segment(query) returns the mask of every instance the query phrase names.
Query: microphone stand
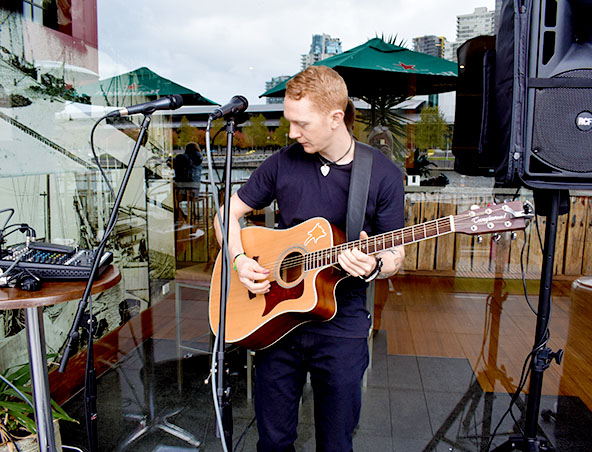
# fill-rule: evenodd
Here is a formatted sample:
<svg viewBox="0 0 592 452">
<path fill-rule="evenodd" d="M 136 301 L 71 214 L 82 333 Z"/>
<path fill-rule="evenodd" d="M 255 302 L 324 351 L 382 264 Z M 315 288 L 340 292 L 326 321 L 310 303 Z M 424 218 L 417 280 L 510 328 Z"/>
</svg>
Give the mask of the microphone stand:
<svg viewBox="0 0 592 452">
<path fill-rule="evenodd" d="M 233 421 L 232 416 L 231 390 L 228 381 L 228 374 L 225 364 L 225 331 L 227 298 L 228 300 L 227 286 L 230 269 L 227 268 L 227 259 L 221 259 L 221 273 L 220 306 L 218 334 L 218 349 L 214 351 L 217 361 L 216 374 L 213 378 L 217 378 L 217 391 L 218 403 L 222 410 L 222 424 L 224 440 L 228 450 L 232 450 Z M 223 226 L 227 238 L 229 235 L 229 228 L 228 213 L 230 208 L 231 186 L 232 150 L 233 137 L 235 132 L 235 118 L 232 116 L 228 118 L 226 130 L 227 136 L 227 142 L 225 168 L 224 195 Z"/>
<path fill-rule="evenodd" d="M 79 303 L 73 324 L 68 335 L 68 340 L 59 367 L 59 372 L 64 373 L 73 349 L 79 338 L 79 329 L 91 295 L 92 285 L 96 277 L 98 268 L 108 239 L 117 220 L 119 208 L 140 148 L 149 127 L 152 113 L 148 113 L 144 116 L 138 137 L 135 144 L 118 192 L 114 204 L 108 223 L 105 229 L 105 234 L 95 252 L 89 278 L 82 297 Z M 96 395 L 97 391 L 96 382 L 96 370 L 94 365 L 93 323 L 91 318 L 88 322 L 88 341 L 85 386 L 85 406 L 87 434 L 90 451 L 94 452 L 98 451 Z"/>
</svg>

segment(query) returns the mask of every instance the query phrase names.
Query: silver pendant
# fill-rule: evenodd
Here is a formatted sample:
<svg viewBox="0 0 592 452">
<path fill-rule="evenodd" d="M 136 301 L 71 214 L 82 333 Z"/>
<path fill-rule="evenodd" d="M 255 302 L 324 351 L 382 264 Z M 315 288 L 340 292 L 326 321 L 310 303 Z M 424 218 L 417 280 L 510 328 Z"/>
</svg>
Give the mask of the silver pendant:
<svg viewBox="0 0 592 452">
<path fill-rule="evenodd" d="M 329 174 L 330 170 L 330 166 L 326 164 L 325 164 L 320 167 L 320 172 L 321 170 L 322 175 L 326 177 Z"/>
</svg>

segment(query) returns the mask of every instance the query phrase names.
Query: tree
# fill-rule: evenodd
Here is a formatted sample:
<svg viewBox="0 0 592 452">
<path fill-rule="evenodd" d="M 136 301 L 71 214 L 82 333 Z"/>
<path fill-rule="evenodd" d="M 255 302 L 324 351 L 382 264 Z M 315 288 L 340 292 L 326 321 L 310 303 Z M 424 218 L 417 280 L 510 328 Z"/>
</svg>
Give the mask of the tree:
<svg viewBox="0 0 592 452">
<path fill-rule="evenodd" d="M 176 144 L 179 148 L 184 148 L 187 143 L 194 141 L 194 137 L 193 136 L 194 132 L 194 128 L 190 126 L 189 121 L 186 116 L 183 116 L 181 120 L 181 125 L 177 131 Z"/>
<path fill-rule="evenodd" d="M 290 124 L 286 118 L 282 116 L 279 121 L 279 125 L 276 129 L 273 134 L 273 144 L 282 147 L 286 146 L 295 142 L 289 138 Z"/>
<path fill-rule="evenodd" d="M 271 144 L 271 134 L 268 128 L 265 124 L 265 117 L 261 114 L 250 117 L 250 124 L 243 127 L 242 130 L 248 144 L 253 147 L 264 147 Z"/>
<path fill-rule="evenodd" d="M 205 131 L 196 127 L 191 126 L 189 121 L 184 115 L 181 120 L 181 124 L 179 128 L 173 134 L 173 145 L 178 148 L 183 148 L 190 142 L 195 142 L 201 146 L 205 146 Z"/>
<path fill-rule="evenodd" d="M 227 146 L 226 125 L 226 121 L 222 118 L 212 121 L 210 130 L 212 143 L 212 146 Z"/>
<path fill-rule="evenodd" d="M 250 147 L 249 146 L 247 140 L 243 132 L 237 130 L 234 134 L 233 145 L 233 147 L 242 149 Z"/>
<path fill-rule="evenodd" d="M 437 106 L 433 107 L 428 107 L 422 110 L 420 114 L 420 121 L 416 123 L 415 130 L 415 144 L 418 149 L 444 148 L 446 145 L 446 137 L 448 133 L 448 126 L 446 123 L 444 116 L 439 110 Z"/>
</svg>

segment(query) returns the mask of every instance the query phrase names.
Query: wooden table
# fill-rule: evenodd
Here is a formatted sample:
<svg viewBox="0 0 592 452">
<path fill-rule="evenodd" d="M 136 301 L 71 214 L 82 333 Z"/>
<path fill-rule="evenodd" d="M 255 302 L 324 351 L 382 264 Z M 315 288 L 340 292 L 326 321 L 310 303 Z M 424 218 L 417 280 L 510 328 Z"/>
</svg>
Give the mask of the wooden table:
<svg viewBox="0 0 592 452">
<path fill-rule="evenodd" d="M 43 321 L 43 307 L 82 298 L 87 281 L 62 281 L 44 282 L 41 291 L 30 292 L 14 288 L 0 288 L 0 310 L 17 309 L 25 309 L 28 350 L 34 403 L 35 419 L 38 435 L 39 451 L 56 452 L 55 436 L 51 411 L 50 396 L 48 377 L 45 339 Z M 121 279 L 121 275 L 118 269 L 111 264 L 98 280 L 93 285 L 91 293 L 96 294 L 106 290 L 118 283 Z"/>
</svg>

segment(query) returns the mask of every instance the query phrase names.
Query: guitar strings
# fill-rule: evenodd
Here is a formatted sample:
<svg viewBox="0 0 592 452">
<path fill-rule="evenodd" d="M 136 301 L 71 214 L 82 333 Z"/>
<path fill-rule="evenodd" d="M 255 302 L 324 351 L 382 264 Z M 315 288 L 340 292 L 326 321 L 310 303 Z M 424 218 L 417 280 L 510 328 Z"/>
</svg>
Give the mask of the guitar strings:
<svg viewBox="0 0 592 452">
<path fill-rule="evenodd" d="M 262 265 L 262 267 L 273 271 L 279 264 L 282 271 L 304 266 L 304 272 L 337 264 L 337 256 L 348 248 L 369 249 L 373 241 L 374 252 L 366 253 L 371 255 L 396 246 L 409 244 L 428 239 L 438 235 L 444 235 L 452 232 L 452 224 L 449 216 L 429 221 L 419 225 L 408 226 L 398 230 L 359 240 L 341 244 L 330 248 L 315 251 Z M 470 210 L 468 212 L 452 216 L 455 222 L 470 218 L 475 216 Z M 504 210 L 501 205 L 499 208 L 491 208 L 491 214 Z M 440 225 L 450 227 L 440 234 Z M 403 239 L 411 235 L 411 239 L 407 242 Z M 377 249 L 377 242 L 381 243 L 382 248 Z M 416 230 L 420 238 L 416 239 Z M 384 246 L 389 242 L 392 246 Z M 400 244 L 395 244 L 397 238 Z M 307 264 L 310 264 L 310 268 L 306 268 Z M 384 239 L 391 235 L 390 239 Z M 359 246 L 365 242 L 365 246 Z"/>
<path fill-rule="evenodd" d="M 341 244 L 327 249 L 319 250 L 308 253 L 269 263 L 261 266 L 270 270 L 277 268 L 278 264 L 281 264 L 281 269 L 287 270 L 288 269 L 301 266 L 306 262 L 313 266 L 309 270 L 331 265 L 337 264 L 337 255 L 347 249 L 368 249 L 372 247 L 376 250 L 367 254 L 373 254 L 395 246 L 397 241 L 401 244 L 413 243 L 421 240 L 431 238 L 434 232 L 438 233 L 441 225 L 451 228 L 450 217 L 445 217 L 438 219 L 429 221 L 424 224 L 406 227 L 398 230 L 356 241 Z M 423 238 L 416 240 L 414 237 L 421 232 L 423 232 Z M 315 266 L 315 262 L 322 262 L 328 259 L 332 261 Z M 453 218 L 460 219 L 471 215 L 458 215 Z M 412 237 L 407 243 L 405 237 Z M 390 243 L 392 246 L 385 246 L 385 243 Z M 453 232 L 449 229 L 443 233 Z M 364 242 L 365 246 L 361 246 Z"/>
<path fill-rule="evenodd" d="M 450 217 L 443 217 L 443 218 L 432 220 L 421 225 L 415 225 L 365 239 L 341 244 L 334 247 L 316 251 L 269 263 L 261 266 L 273 271 L 280 264 L 282 270 L 287 270 L 291 268 L 299 267 L 308 262 L 312 267 L 303 271 L 308 271 L 336 264 L 338 255 L 346 249 L 361 248 L 359 245 L 364 242 L 368 248 L 371 242 L 374 242 L 375 251 L 367 254 L 373 254 L 398 245 L 395 244 L 395 237 L 400 238 L 400 244 L 402 245 L 419 241 L 430 238 L 427 233 L 436 231 L 437 234 L 439 232 L 439 223 L 451 227 Z M 389 235 L 393 237 L 388 241 L 394 245 L 380 249 L 376 249 L 376 242 L 379 241 L 383 242 L 383 238 Z M 415 231 L 426 231 L 421 239 L 414 239 Z M 469 214 L 461 214 L 453 217 L 459 220 L 473 216 Z M 405 243 L 404 236 L 412 236 L 411 240 Z M 444 233 L 451 233 L 450 229 Z M 325 262 L 330 258 L 330 262 Z"/>
</svg>

